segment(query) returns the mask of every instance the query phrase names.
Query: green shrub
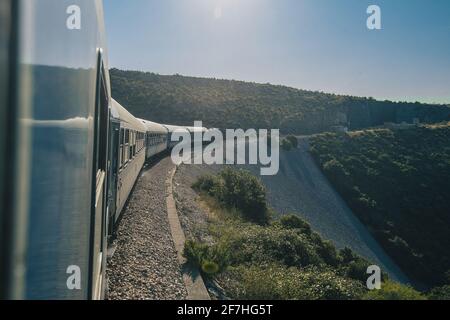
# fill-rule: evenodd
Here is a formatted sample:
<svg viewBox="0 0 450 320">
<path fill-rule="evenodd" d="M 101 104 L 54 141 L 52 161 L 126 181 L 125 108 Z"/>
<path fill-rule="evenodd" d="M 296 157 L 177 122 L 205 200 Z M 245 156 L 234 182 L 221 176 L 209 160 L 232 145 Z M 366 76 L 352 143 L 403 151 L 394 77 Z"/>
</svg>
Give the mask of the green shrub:
<svg viewBox="0 0 450 320">
<path fill-rule="evenodd" d="M 303 233 L 307 234 L 311 234 L 311 225 L 296 215 L 294 214 L 290 214 L 288 215 L 283 216 L 279 219 L 279 223 L 285 228 L 290 229 L 300 229 Z"/>
<path fill-rule="evenodd" d="M 340 250 L 339 255 L 340 256 L 343 263 L 346 264 L 347 264 L 355 260 L 356 259 L 356 255 L 354 253 L 350 248 L 346 247 L 344 249 Z"/>
<path fill-rule="evenodd" d="M 242 170 L 235 170 L 228 168 L 221 172 L 218 176 L 204 176 L 199 178 L 197 182 L 193 184 L 193 188 L 200 192 L 204 192 L 213 197 L 226 208 L 233 208 L 239 211 L 245 220 L 261 224 L 266 224 L 270 221 L 271 215 L 271 211 L 267 204 L 265 188 L 261 181 L 249 172 Z"/>
<path fill-rule="evenodd" d="M 192 265 L 192 266 L 201 270 L 205 274 L 210 276 L 225 270 L 229 263 L 229 258 L 227 250 L 222 244 L 211 245 L 211 246 L 191 240 L 187 240 L 185 244 L 183 255 L 186 259 L 188 264 Z"/>
<path fill-rule="evenodd" d="M 220 268 L 218 264 L 214 262 L 208 261 L 204 261 L 201 268 L 204 274 L 211 275 L 217 274 L 220 270 Z"/>
<path fill-rule="evenodd" d="M 331 266 L 337 267 L 339 265 L 340 261 L 338 253 L 335 247 L 332 242 L 328 241 L 321 241 L 321 243 L 317 246 L 317 250 L 316 248 L 318 254 L 325 263 Z"/>
<path fill-rule="evenodd" d="M 221 193 L 223 191 L 221 190 L 223 182 L 217 177 L 213 175 L 206 175 L 198 178 L 198 179 L 192 186 L 193 189 L 199 192 L 204 192 L 206 193 L 210 196 L 215 197 Z"/>
<path fill-rule="evenodd" d="M 427 296 L 429 300 L 450 300 L 450 285 L 445 285 L 447 286 L 438 287 L 433 289 L 429 292 Z"/>
<path fill-rule="evenodd" d="M 241 266 L 230 270 L 226 275 L 233 280 L 228 282 L 225 289 L 234 299 L 255 300 L 343 300 L 358 299 L 364 294 L 365 290 L 361 283 L 343 278 L 339 276 L 332 271 L 322 271 L 318 269 L 308 269 L 288 268 L 274 264 L 264 267 L 257 266 L 245 267 Z"/>
<path fill-rule="evenodd" d="M 208 252 L 209 248 L 207 245 L 199 243 L 195 241 L 191 240 L 186 240 L 184 248 L 183 255 L 186 259 L 188 263 L 195 267 L 199 268 L 201 267 L 203 262 L 208 256 Z"/>
<path fill-rule="evenodd" d="M 247 220 L 258 223 L 264 224 L 268 223 L 270 219 L 266 196 L 266 191 L 264 186 L 261 181 L 248 171 L 238 170 L 240 171 L 233 170 L 228 168 L 222 171 L 220 175 L 224 182 L 225 192 L 223 199 L 226 205 L 239 209 Z"/>
<path fill-rule="evenodd" d="M 353 261 L 352 261 L 345 266 L 345 273 L 347 277 L 365 282 L 366 282 L 369 276 L 367 273 L 368 267 L 372 264 L 362 259 L 358 259 Z"/>
<path fill-rule="evenodd" d="M 288 230 L 275 227 L 265 227 L 253 225 L 244 225 L 239 227 L 233 226 L 226 233 L 226 241 L 230 255 L 230 261 L 232 265 L 240 265 L 276 263 L 288 266 L 294 266 L 299 267 L 311 265 L 320 265 L 324 263 L 320 257 L 316 252 L 316 248 L 312 242 L 303 234 L 295 230 Z"/>
<path fill-rule="evenodd" d="M 426 300 L 426 297 L 411 287 L 407 286 L 395 282 L 389 281 L 385 281 L 387 282 L 383 282 L 380 290 L 373 290 L 368 293 L 364 296 L 364 299 L 369 300 Z"/>
</svg>

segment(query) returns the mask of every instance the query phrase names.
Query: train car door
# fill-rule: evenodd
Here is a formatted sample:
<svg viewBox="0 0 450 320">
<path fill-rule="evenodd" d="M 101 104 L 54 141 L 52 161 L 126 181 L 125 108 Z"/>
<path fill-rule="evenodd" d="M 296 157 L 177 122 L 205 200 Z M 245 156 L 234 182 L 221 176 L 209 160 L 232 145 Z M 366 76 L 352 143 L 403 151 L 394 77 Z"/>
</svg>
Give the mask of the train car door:
<svg viewBox="0 0 450 320">
<path fill-rule="evenodd" d="M 106 262 L 106 240 L 108 208 L 107 194 L 107 172 L 108 150 L 109 98 L 102 58 L 100 53 L 99 58 L 99 68 L 97 82 L 97 96 L 95 116 L 94 141 L 94 152 L 92 197 L 91 238 L 91 271 L 90 286 L 92 299 L 101 299 L 103 296 L 105 268 Z"/>
<path fill-rule="evenodd" d="M 116 121 L 111 121 L 110 125 L 111 127 L 110 134 L 111 132 L 110 153 L 110 164 L 109 195 L 109 235 L 112 235 L 114 231 L 114 227 L 116 219 L 117 203 L 116 201 L 117 197 L 117 186 L 118 178 L 119 162 L 120 154 L 119 156 L 120 133 L 120 122 Z"/>
</svg>

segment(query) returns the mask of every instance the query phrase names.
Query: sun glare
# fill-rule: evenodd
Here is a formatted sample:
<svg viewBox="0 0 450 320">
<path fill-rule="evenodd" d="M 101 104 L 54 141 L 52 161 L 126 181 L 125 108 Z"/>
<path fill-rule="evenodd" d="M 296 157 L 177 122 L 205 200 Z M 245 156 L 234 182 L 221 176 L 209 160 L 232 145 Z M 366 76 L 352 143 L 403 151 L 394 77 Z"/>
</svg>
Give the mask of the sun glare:
<svg viewBox="0 0 450 320">
<path fill-rule="evenodd" d="M 220 19 L 222 16 L 222 7 L 218 6 L 216 8 L 215 6 L 214 13 L 214 18 L 216 19 Z"/>
</svg>

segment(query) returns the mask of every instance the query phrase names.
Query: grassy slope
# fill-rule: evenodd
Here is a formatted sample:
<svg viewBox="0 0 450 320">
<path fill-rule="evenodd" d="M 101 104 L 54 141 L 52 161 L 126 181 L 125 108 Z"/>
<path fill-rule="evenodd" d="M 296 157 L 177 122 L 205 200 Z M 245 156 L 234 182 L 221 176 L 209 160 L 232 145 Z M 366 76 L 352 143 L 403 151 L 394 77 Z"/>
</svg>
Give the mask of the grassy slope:
<svg viewBox="0 0 450 320">
<path fill-rule="evenodd" d="M 326 134 L 318 136 L 312 140 L 312 153 L 324 172 L 352 209 L 370 229 L 388 252 L 409 275 L 430 285 L 442 284 L 449 281 L 447 273 L 450 269 L 450 199 L 448 195 L 450 188 L 450 124 L 396 131 L 386 130 L 371 130 L 340 135 L 334 134 Z"/>
<path fill-rule="evenodd" d="M 260 181 L 243 171 L 231 171 L 227 170 L 215 177 L 211 176 L 201 177 L 194 187 L 201 195 L 202 203 L 208 207 L 210 212 L 208 223 L 209 244 L 189 240 L 185 247 L 185 255 L 189 262 L 200 268 L 208 279 L 215 279 L 225 291 L 226 296 L 233 299 L 279 299 L 283 300 L 300 299 L 314 300 L 381 299 L 423 299 L 423 296 L 411 288 L 390 282 L 385 282 L 382 287 L 387 289 L 372 297 L 366 288 L 367 268 L 371 263 L 357 256 L 348 249 L 337 250 L 331 242 L 323 240 L 320 235 L 311 230 L 310 225 L 295 215 L 289 215 L 260 224 L 248 220 L 251 216 L 239 206 L 230 205 L 235 197 L 243 195 L 251 204 L 256 200 L 253 193 L 240 193 L 230 196 L 236 188 L 242 185 L 257 188 L 262 185 Z M 265 199 L 265 191 L 261 189 L 260 198 Z"/>
</svg>

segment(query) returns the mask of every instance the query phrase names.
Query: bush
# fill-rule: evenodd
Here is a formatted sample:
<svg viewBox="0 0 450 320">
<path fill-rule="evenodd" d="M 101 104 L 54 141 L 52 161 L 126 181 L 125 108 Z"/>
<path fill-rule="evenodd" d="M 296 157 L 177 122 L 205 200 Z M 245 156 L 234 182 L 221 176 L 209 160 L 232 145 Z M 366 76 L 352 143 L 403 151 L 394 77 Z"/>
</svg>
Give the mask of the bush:
<svg viewBox="0 0 450 320">
<path fill-rule="evenodd" d="M 205 244 L 201 244 L 192 240 L 186 240 L 184 248 L 183 255 L 187 260 L 188 264 L 189 264 L 195 267 L 199 268 L 203 265 L 202 264 L 206 257 L 207 259 L 209 247 Z"/>
<path fill-rule="evenodd" d="M 355 260 L 356 258 L 356 256 L 350 248 L 346 247 L 344 249 L 340 250 L 339 255 L 340 256 L 343 263 L 346 264 L 347 264 Z"/>
<path fill-rule="evenodd" d="M 249 221 L 267 225 L 270 219 L 270 211 L 267 204 L 265 188 L 261 181 L 249 172 L 241 170 L 237 171 L 228 168 L 222 171 L 220 175 L 224 182 L 224 188 L 223 201 L 227 206 L 236 208 L 242 212 L 244 218 L 245 218 Z"/>
<path fill-rule="evenodd" d="M 195 242 L 197 241 L 189 240 L 185 242 L 185 245 L 183 255 L 187 260 L 187 263 L 194 267 L 199 269 L 206 275 L 210 276 L 225 270 L 229 263 L 229 258 L 227 250 L 222 244 L 218 244 L 210 246 L 206 244 Z"/>
<path fill-rule="evenodd" d="M 371 264 L 368 262 L 362 259 L 356 259 L 358 260 L 351 261 L 345 268 L 345 274 L 350 278 L 364 282 L 366 282 L 369 276 L 367 273 L 368 268 Z"/>
<path fill-rule="evenodd" d="M 282 226 L 283 227 L 287 229 L 300 229 L 303 233 L 307 234 L 311 234 L 311 228 L 309 224 L 305 221 L 296 215 L 294 214 L 291 214 L 283 216 L 279 219 L 279 222 Z"/>
<path fill-rule="evenodd" d="M 324 266 L 337 267 L 341 266 L 341 270 L 349 265 L 342 263 L 342 257 L 337 251 L 334 245 L 329 241 L 325 241 L 316 233 L 310 231 L 309 225 L 299 218 L 295 216 L 285 216 L 284 218 L 270 226 L 262 226 L 245 223 L 234 222 L 227 222 L 226 226 L 222 225 L 212 229 L 215 237 L 219 240 L 229 253 L 230 265 L 237 266 L 242 265 L 275 263 L 289 267 Z M 363 260 L 350 251 L 350 257 L 349 262 L 359 259 Z M 354 278 L 360 280 L 361 276 Z M 343 275 L 346 275 L 346 270 L 344 270 Z M 295 227 L 303 227 L 303 229 Z"/>
<path fill-rule="evenodd" d="M 271 211 L 267 204 L 265 188 L 261 181 L 249 172 L 242 170 L 235 170 L 228 168 L 221 172 L 218 176 L 211 176 L 211 175 L 200 177 L 196 183 L 191 187 L 200 192 L 204 192 L 211 196 L 221 203 L 224 207 L 237 209 L 245 220 L 261 224 L 266 224 L 270 221 L 271 215 Z"/>
<path fill-rule="evenodd" d="M 445 285 L 447 286 L 438 287 L 431 290 L 428 295 L 427 294 L 429 300 L 450 300 L 450 285 Z"/>
<path fill-rule="evenodd" d="M 214 190 L 216 186 L 219 183 L 218 178 L 212 175 L 204 175 L 206 176 L 201 176 L 192 186 L 193 189 L 197 191 L 202 191 L 207 193 L 211 196 L 213 196 Z"/>
<path fill-rule="evenodd" d="M 339 265 L 340 261 L 337 250 L 336 249 L 334 245 L 329 241 L 322 241 L 320 245 L 318 246 L 317 251 L 318 254 L 326 264 L 330 265 L 335 267 Z"/>
<path fill-rule="evenodd" d="M 322 259 L 317 255 L 315 246 L 306 236 L 295 230 L 288 230 L 279 228 L 274 226 L 266 227 L 245 224 L 241 226 L 231 226 L 224 232 L 222 237 L 226 239 L 227 246 L 230 253 L 230 261 L 233 266 L 242 265 L 276 263 L 290 267 L 291 266 L 301 267 L 311 265 L 320 265 L 324 263 Z"/>
<path fill-rule="evenodd" d="M 244 267 L 235 268 L 227 272 L 227 276 L 235 281 L 228 282 L 226 289 L 234 299 L 255 300 L 345 300 L 358 299 L 364 294 L 365 290 L 361 283 L 343 278 L 339 276 L 332 271 L 323 271 L 312 268 L 308 269 L 288 268 L 277 265 L 270 265 L 265 267 L 253 266 L 248 268 Z"/>
<path fill-rule="evenodd" d="M 402 285 L 398 283 L 390 281 L 385 281 L 382 285 L 380 290 L 373 290 L 365 295 L 364 299 L 369 300 L 427 300 L 422 294 L 415 290 L 411 287 Z"/>
<path fill-rule="evenodd" d="M 212 275 L 217 274 L 220 270 L 220 268 L 218 264 L 214 262 L 208 261 L 206 261 L 202 263 L 202 269 L 201 267 L 202 272 L 208 275 Z"/>
</svg>

